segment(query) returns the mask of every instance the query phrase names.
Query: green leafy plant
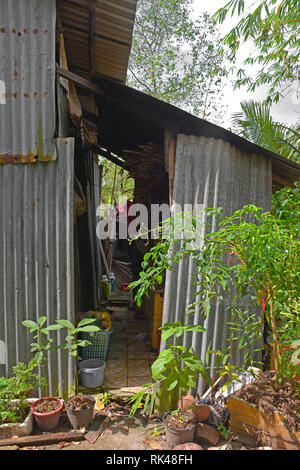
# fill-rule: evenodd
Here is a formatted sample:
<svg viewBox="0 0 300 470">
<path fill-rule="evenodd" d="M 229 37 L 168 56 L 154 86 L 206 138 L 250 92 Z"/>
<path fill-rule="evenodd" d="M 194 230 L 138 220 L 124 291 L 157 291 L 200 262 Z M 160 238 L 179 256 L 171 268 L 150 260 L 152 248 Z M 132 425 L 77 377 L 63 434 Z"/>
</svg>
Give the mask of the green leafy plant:
<svg viewBox="0 0 300 470">
<path fill-rule="evenodd" d="M 103 396 L 102 397 L 101 401 L 103 404 L 104 405 L 111 403 L 113 397 L 111 393 L 107 392 L 104 392 Z"/>
<path fill-rule="evenodd" d="M 180 217 L 191 217 L 192 223 L 188 224 L 189 230 L 179 241 L 173 224 L 168 220 L 169 230 L 165 231 L 165 237 L 160 236 L 156 245 L 145 255 L 139 279 L 130 285 L 137 290 L 135 298 L 138 305 L 144 295 L 149 295 L 149 291 L 162 282 L 166 270 L 170 270 L 188 254 L 194 259 L 196 268 L 194 274 L 196 289 L 196 301 L 187 307 L 186 315 L 194 314 L 196 306 L 202 315 L 203 321 L 212 311 L 212 302 L 223 301 L 224 294 L 230 294 L 231 320 L 229 324 L 232 334 L 228 341 L 237 343 L 237 348 L 245 353 L 243 364 L 235 365 L 230 364 L 231 356 L 226 347 L 222 354 L 223 371 L 235 378 L 233 374 L 234 368 L 246 369 L 253 364 L 251 354 L 262 346 L 255 347 L 256 341 L 262 343 L 264 315 L 271 331 L 275 366 L 274 384 L 283 377 L 286 371 L 282 364 L 279 343 L 282 327 L 288 320 L 281 314 L 285 310 L 292 311 L 292 318 L 296 318 L 292 306 L 294 301 L 299 298 L 300 290 L 300 194 L 299 190 L 288 193 L 289 202 L 285 203 L 285 209 L 278 215 L 271 212 L 264 212 L 261 208 L 251 205 L 245 206 L 229 217 L 224 216 L 221 209 L 204 209 L 203 215 L 204 222 L 201 227 L 202 239 L 201 248 L 193 248 L 193 239 L 197 239 L 199 227 L 191 214 L 181 214 Z M 163 362 L 164 354 L 169 362 L 173 360 L 170 347 L 160 354 L 153 370 Z M 171 335 L 182 325 L 165 325 Z M 217 222 L 217 231 L 211 231 L 212 217 Z M 240 307 L 242 298 L 245 308 Z M 155 374 L 155 378 L 162 379 L 159 375 Z M 139 394 L 137 401 L 142 398 Z M 260 315 L 257 308 L 261 309 Z"/>
<path fill-rule="evenodd" d="M 95 322 L 95 318 L 85 318 L 80 321 L 76 327 L 70 321 L 66 320 L 55 320 L 60 328 L 67 328 L 68 333 L 65 339 L 66 343 L 60 345 L 57 347 L 64 349 L 69 352 L 70 356 L 74 359 L 75 390 L 76 394 L 78 391 L 78 380 L 77 361 L 80 357 L 79 356 L 79 348 L 88 346 L 92 343 L 87 340 L 83 340 L 78 338 L 78 334 L 84 332 L 91 333 L 101 331 L 99 327 L 91 324 Z"/>
<path fill-rule="evenodd" d="M 31 352 L 34 353 L 34 357 L 37 362 L 41 367 L 43 377 L 46 385 L 45 390 L 47 397 L 49 393 L 49 387 L 47 378 L 46 367 L 47 362 L 48 364 L 48 359 L 47 355 L 49 351 L 53 350 L 53 339 L 49 337 L 49 332 L 59 330 L 63 327 L 57 324 L 45 326 L 47 320 L 47 316 L 40 316 L 37 322 L 30 320 L 26 320 L 22 322 L 23 326 L 29 328 L 30 333 L 36 333 L 33 337 L 34 341 L 31 345 Z"/>
<path fill-rule="evenodd" d="M 179 322 L 165 324 L 161 327 L 162 333 L 162 342 L 167 341 L 170 337 L 175 337 L 175 344 L 170 343 L 166 349 L 160 353 L 157 359 L 152 365 L 151 369 L 153 382 L 144 385 L 144 389 L 133 396 L 129 400 L 132 406 L 130 415 L 134 415 L 144 399 L 144 405 L 143 412 L 145 413 L 149 404 L 149 415 L 153 413 L 155 405 L 160 412 L 169 410 L 176 407 L 179 399 L 182 401 L 183 396 L 191 387 L 195 387 L 200 373 L 207 383 L 211 383 L 206 371 L 204 364 L 198 355 L 194 353 L 192 348 L 187 348 L 179 344 L 178 339 L 186 332 L 202 332 L 206 329 L 198 325 L 190 325 Z M 183 410 L 183 403 L 181 403 L 181 410 Z M 181 414 L 180 409 L 177 414 Z"/>
<path fill-rule="evenodd" d="M 220 425 L 219 423 L 217 430 L 218 428 L 218 430 L 224 438 L 227 441 L 230 436 L 230 432 L 225 425 L 221 423 Z"/>
<path fill-rule="evenodd" d="M 262 103 L 250 100 L 241 102 L 242 111 L 232 115 L 233 131 L 256 144 L 261 146 L 280 155 L 298 162 L 300 161 L 300 154 L 299 145 L 300 141 L 299 124 L 288 127 L 272 119 L 270 106 Z"/>
<path fill-rule="evenodd" d="M 49 390 L 46 371 L 46 365 L 48 361 L 47 354 L 50 351 L 54 349 L 65 349 L 74 360 L 75 390 L 76 394 L 78 390 L 77 360 L 79 357 L 78 352 L 80 347 L 84 347 L 92 344 L 86 340 L 82 340 L 78 338 L 78 333 L 85 332 L 96 332 L 100 331 L 100 327 L 90 324 L 95 322 L 95 319 L 91 318 L 87 318 L 80 321 L 76 327 L 68 320 L 64 319 L 56 320 L 56 324 L 45 326 L 47 319 L 45 316 L 40 316 L 37 322 L 30 320 L 23 321 L 22 324 L 30 329 L 30 333 L 36 333 L 33 338 L 34 338 L 35 342 L 31 343 L 31 351 L 35 354 L 34 358 L 41 367 L 43 376 L 46 384 L 46 392 L 47 396 Z M 53 339 L 48 336 L 51 331 L 57 331 L 62 329 L 67 329 L 68 333 L 65 338 L 66 342 L 59 345 L 53 346 Z"/>
<path fill-rule="evenodd" d="M 21 362 L 14 366 L 12 377 L 8 378 L 2 377 L 0 379 L 0 424 L 18 422 L 23 418 L 24 411 L 28 408 L 28 404 L 26 400 L 32 390 L 40 388 L 45 388 L 46 384 L 44 379 L 40 377 L 35 371 L 40 363 L 34 358 L 27 364 Z M 11 402 L 14 400 L 19 400 L 15 403 Z"/>
<path fill-rule="evenodd" d="M 253 69 L 246 70 L 242 67 L 237 74 L 236 87 L 246 86 L 248 91 L 252 92 L 262 85 L 268 85 L 268 94 L 267 99 L 268 103 L 277 102 L 283 95 L 287 95 L 298 78 L 299 57 L 299 4 L 297 0 L 283 0 L 279 2 L 275 0 L 258 0 L 249 5 L 243 0 L 230 0 L 213 15 L 219 23 L 223 23 L 229 15 L 233 16 L 236 12 L 239 17 L 239 21 L 223 39 L 224 43 L 229 47 L 233 57 L 236 52 L 245 41 L 252 42 L 251 54 L 243 60 L 245 66 L 256 64 L 258 69 L 257 73 L 251 73 Z"/>
</svg>

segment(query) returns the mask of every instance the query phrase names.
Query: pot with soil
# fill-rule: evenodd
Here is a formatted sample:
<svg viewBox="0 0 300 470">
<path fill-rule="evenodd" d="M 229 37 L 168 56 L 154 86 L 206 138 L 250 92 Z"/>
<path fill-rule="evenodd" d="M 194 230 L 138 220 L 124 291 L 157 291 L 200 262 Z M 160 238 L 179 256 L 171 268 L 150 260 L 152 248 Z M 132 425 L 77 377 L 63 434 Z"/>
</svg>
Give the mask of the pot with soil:
<svg viewBox="0 0 300 470">
<path fill-rule="evenodd" d="M 85 394 L 78 394 L 70 397 L 65 401 L 65 406 L 69 420 L 71 424 L 74 429 L 78 429 L 83 427 L 92 422 L 93 418 L 93 414 L 95 405 L 95 400 L 92 396 Z"/>
<path fill-rule="evenodd" d="M 246 437 L 253 436 L 258 439 L 260 444 L 267 445 L 271 445 L 273 449 L 300 450 L 300 423 L 298 418 L 300 410 L 300 397 L 295 391 L 295 383 L 284 378 L 280 383 L 273 383 L 274 371 L 267 371 L 261 374 L 261 378 L 243 387 L 227 399 L 227 407 L 230 412 L 230 428 L 231 432 Z"/>
<path fill-rule="evenodd" d="M 55 429 L 58 425 L 62 408 L 63 408 L 63 402 L 61 399 L 54 397 L 44 397 L 34 402 L 31 407 L 31 411 L 35 418 L 36 423 L 39 429 L 43 431 L 49 431 Z"/>
<path fill-rule="evenodd" d="M 14 436 L 22 437 L 30 435 L 32 431 L 33 427 L 34 418 L 30 408 L 31 408 L 31 404 L 37 401 L 37 398 L 27 398 L 22 404 L 21 408 L 19 407 L 20 401 L 19 399 L 13 400 L 9 403 L 8 410 L 11 409 L 18 412 L 19 418 L 14 422 L 10 422 L 6 421 L 2 424 L 0 420 L 0 439 L 8 439 Z"/>
<path fill-rule="evenodd" d="M 196 418 L 191 412 L 184 411 L 179 410 L 175 412 L 171 412 L 167 413 L 163 419 L 163 423 L 165 428 L 167 442 L 172 448 L 178 445 L 183 444 L 187 442 L 193 442 L 194 435 L 196 423 Z"/>
</svg>

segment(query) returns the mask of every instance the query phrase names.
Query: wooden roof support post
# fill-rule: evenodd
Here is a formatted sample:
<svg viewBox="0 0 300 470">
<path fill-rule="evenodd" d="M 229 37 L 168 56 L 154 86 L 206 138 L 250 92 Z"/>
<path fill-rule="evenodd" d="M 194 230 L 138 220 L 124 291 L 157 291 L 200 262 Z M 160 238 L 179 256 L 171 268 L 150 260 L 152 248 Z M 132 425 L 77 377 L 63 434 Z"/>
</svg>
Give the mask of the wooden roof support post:
<svg viewBox="0 0 300 470">
<path fill-rule="evenodd" d="M 95 46 L 95 12 L 96 8 L 97 0 L 87 0 L 89 11 L 89 36 L 88 40 L 89 46 L 89 70 L 90 74 L 95 72 L 94 52 Z"/>
<path fill-rule="evenodd" d="M 169 128 L 165 129 L 164 138 L 165 155 L 165 159 L 166 171 L 168 171 L 169 181 L 169 204 L 171 208 L 173 201 L 173 192 L 174 186 L 175 168 L 176 146 L 176 130 Z"/>
</svg>

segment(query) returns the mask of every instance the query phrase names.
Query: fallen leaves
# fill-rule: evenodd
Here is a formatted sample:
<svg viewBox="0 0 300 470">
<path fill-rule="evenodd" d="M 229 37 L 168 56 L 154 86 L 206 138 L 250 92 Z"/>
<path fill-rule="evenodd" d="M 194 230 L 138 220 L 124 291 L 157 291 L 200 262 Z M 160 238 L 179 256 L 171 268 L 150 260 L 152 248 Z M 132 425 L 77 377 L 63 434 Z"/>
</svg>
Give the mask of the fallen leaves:
<svg viewBox="0 0 300 470">
<path fill-rule="evenodd" d="M 164 448 L 160 442 L 158 442 L 158 440 L 154 438 L 149 437 L 144 440 L 143 439 L 143 443 L 151 447 L 152 449 L 157 450 L 164 450 Z"/>
<path fill-rule="evenodd" d="M 60 448 L 60 449 L 71 445 L 71 442 L 68 442 L 62 441 L 58 443 L 57 447 Z"/>
</svg>

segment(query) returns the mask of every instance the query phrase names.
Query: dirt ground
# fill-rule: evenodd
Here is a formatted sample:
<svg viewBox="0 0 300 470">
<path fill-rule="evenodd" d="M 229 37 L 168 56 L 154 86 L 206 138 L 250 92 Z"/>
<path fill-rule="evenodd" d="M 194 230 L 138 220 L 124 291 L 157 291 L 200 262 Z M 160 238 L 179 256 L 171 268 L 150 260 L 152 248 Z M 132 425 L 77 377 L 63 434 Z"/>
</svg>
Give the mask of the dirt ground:
<svg viewBox="0 0 300 470">
<path fill-rule="evenodd" d="M 20 450 L 108 450 L 112 450 L 116 451 L 121 450 L 170 450 L 166 440 L 164 434 L 153 435 L 156 429 L 159 431 L 162 429 L 160 420 L 156 418 L 150 420 L 138 414 L 134 417 L 130 417 L 128 407 L 120 405 L 110 404 L 106 408 L 99 412 L 95 412 L 93 423 L 86 428 L 85 437 L 82 441 L 74 442 L 61 441 L 57 443 L 49 445 L 34 446 L 26 446 Z M 237 439 L 226 441 L 222 436 L 217 446 L 211 447 L 207 444 L 203 444 L 203 450 L 247 450 L 254 447 L 254 443 L 245 444 Z M 62 412 L 59 425 L 53 432 L 55 433 L 72 431 L 66 412 Z M 102 424 L 103 433 L 97 439 L 93 444 L 86 439 L 94 437 Z M 38 435 L 45 434 L 40 431 L 35 426 L 32 435 Z"/>
</svg>

